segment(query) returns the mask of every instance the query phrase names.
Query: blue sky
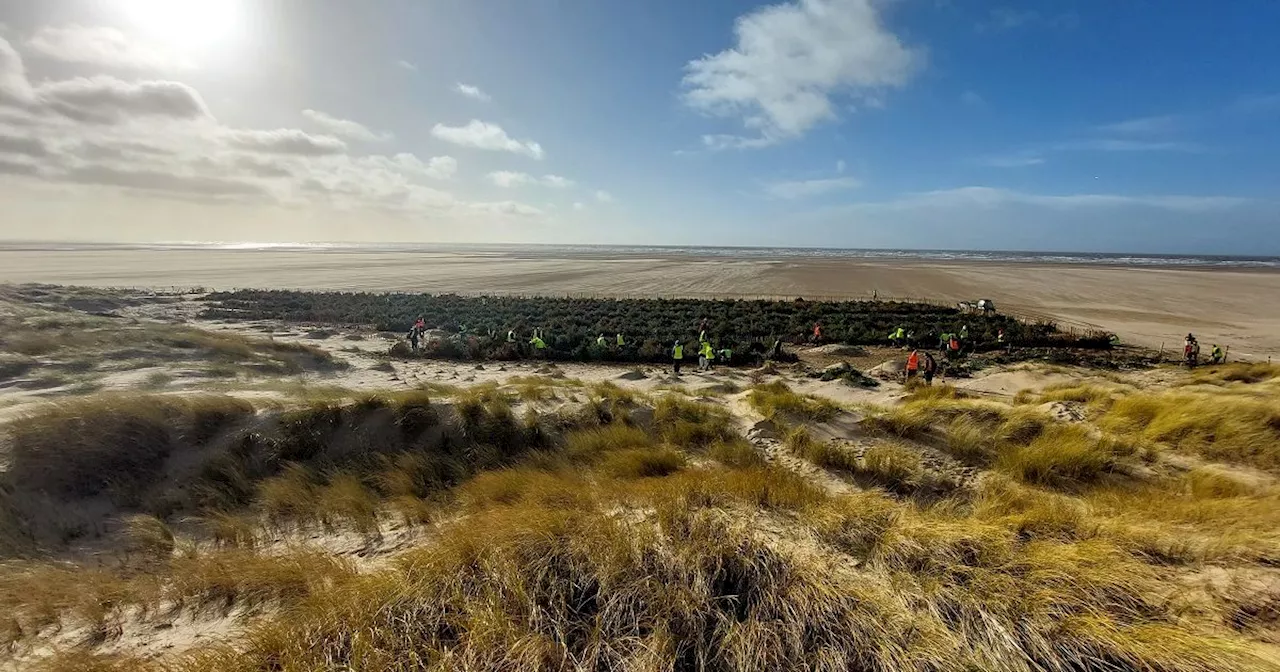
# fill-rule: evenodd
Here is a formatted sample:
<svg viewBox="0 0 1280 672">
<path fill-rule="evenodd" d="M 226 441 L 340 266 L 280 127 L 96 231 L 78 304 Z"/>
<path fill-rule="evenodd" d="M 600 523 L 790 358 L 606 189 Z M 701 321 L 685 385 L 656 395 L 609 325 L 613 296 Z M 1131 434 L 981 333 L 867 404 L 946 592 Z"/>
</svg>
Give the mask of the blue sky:
<svg viewBox="0 0 1280 672">
<path fill-rule="evenodd" d="M 1280 254 L 1280 73 L 1279 4 L 1262 0 L 989 2 L 970 0 L 799 0 L 770 5 L 739 1 L 485 0 L 44 0 L 0 0 L 0 237 L 99 240 L 430 241 L 768 245 Z"/>
</svg>

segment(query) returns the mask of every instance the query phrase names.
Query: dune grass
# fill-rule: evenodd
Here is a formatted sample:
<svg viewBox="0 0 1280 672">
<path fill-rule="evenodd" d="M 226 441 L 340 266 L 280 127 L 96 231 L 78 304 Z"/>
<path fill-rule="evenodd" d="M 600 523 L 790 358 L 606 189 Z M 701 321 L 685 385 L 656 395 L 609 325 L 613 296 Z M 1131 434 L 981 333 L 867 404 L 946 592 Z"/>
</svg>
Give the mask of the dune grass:
<svg viewBox="0 0 1280 672">
<path fill-rule="evenodd" d="M 543 376 L 514 376 L 507 380 L 505 384 L 514 389 L 516 396 L 523 401 L 530 402 L 544 401 L 557 399 L 559 395 L 558 390 L 582 388 L 584 383 L 575 379 L 554 378 Z"/>
<path fill-rule="evenodd" d="M 1088 384 L 1065 383 L 1046 387 L 1033 397 L 1036 403 L 1056 402 L 1054 401 L 1083 403 L 1095 410 L 1104 409 L 1112 403 L 1116 396 L 1118 390 L 1113 387 Z"/>
<path fill-rule="evenodd" d="M 1260 362 L 1240 362 L 1223 365 L 1202 367 L 1194 370 L 1188 380 L 1180 381 L 1178 385 L 1194 385 L 1198 384 L 1224 386 L 1234 383 L 1249 384 L 1262 383 L 1280 379 L 1280 365 Z"/>
<path fill-rule="evenodd" d="M 1259 396 L 1247 392 L 1238 394 L 1226 392 L 1208 394 L 1187 391 L 1157 394 L 1135 394 L 1117 400 L 1100 420 L 1101 425 L 1111 431 L 1139 437 L 1203 456 L 1210 459 L 1253 466 L 1272 471 L 1280 471 L 1280 392 Z"/>
<path fill-rule="evenodd" d="M 1022 538 L 1006 525 L 940 510 L 911 507 L 868 493 L 831 499 L 816 493 L 784 502 L 795 513 L 786 527 L 821 540 L 820 546 L 790 544 L 758 530 L 771 513 L 742 517 L 734 507 L 770 500 L 763 492 L 783 481 L 762 472 L 678 473 L 597 501 L 528 495 L 583 484 L 544 471 L 545 484 L 513 496 L 468 498 L 473 515 L 443 529 L 435 542 L 402 555 L 394 566 L 365 575 L 332 574 L 328 588 L 282 579 L 280 586 L 300 585 L 286 596 L 293 606 L 286 617 L 266 618 L 237 642 L 200 648 L 172 662 L 177 670 L 385 669 L 407 659 L 452 669 L 560 669 L 567 659 L 579 668 L 664 669 L 923 669 L 938 670 L 1011 669 L 1009 661 L 1036 660 L 1042 669 L 1158 669 L 1179 672 L 1218 669 L 1272 669 L 1263 651 L 1226 625 L 1187 625 L 1161 588 L 1161 574 L 1101 537 L 1074 541 Z M 608 515 L 618 496 L 655 507 L 652 516 Z M 192 592 L 221 597 L 215 583 Z M 478 477 L 466 490 L 500 477 L 497 473 Z M 1117 661 L 1104 668 L 1080 661 Z M 531 473 L 511 481 L 529 485 Z"/>
<path fill-rule="evenodd" d="M 242 636 L 169 655 L 160 662 L 90 650 L 45 661 L 50 670 L 159 668 L 180 672 L 342 669 L 932 670 L 1146 670 L 1166 672 L 1278 669 L 1266 645 L 1275 602 L 1265 592 L 1192 592 L 1184 581 L 1209 562 L 1228 572 L 1280 564 L 1280 490 L 1269 480 L 1216 466 L 1127 477 L 1127 465 L 1145 458 L 1146 440 L 1161 440 L 1111 417 L 1126 401 L 1119 397 L 1097 426 L 1060 423 L 1031 406 L 1006 406 L 941 391 L 912 397 L 872 428 L 897 430 L 989 469 L 972 488 L 937 500 L 900 496 L 929 486 L 918 447 L 891 438 L 874 440 L 862 453 L 793 427 L 783 444 L 795 454 L 878 487 L 834 497 L 801 475 L 766 463 L 722 408 L 667 394 L 655 400 L 650 427 L 641 399 L 607 388 L 584 390 L 601 408 L 568 417 L 513 412 L 509 393 L 486 386 L 442 407 L 420 392 L 315 400 L 264 415 L 212 400 L 206 410 L 74 405 L 27 427 L 29 446 L 86 430 L 66 430 L 89 411 L 111 413 L 132 431 L 104 434 L 131 446 L 152 427 L 163 427 L 171 455 L 198 456 L 182 484 L 190 499 L 142 487 L 137 500 L 178 502 L 174 518 L 129 518 L 134 551 L 120 571 L 31 561 L 0 563 L 0 631 L 16 649 L 35 645 L 53 626 L 80 627 L 109 642 L 128 619 L 150 619 L 173 607 L 197 614 L 253 613 Z M 362 571 L 327 553 L 268 544 L 267 525 L 294 526 L 300 519 L 375 533 L 392 518 L 431 523 L 428 540 Z M 193 510 L 211 538 L 202 546 L 191 544 L 173 523 L 193 501 L 221 504 Z M 65 455 L 108 465 L 121 458 L 101 447 Z M 95 490 L 76 478 L 63 496 L 111 495 L 115 483 Z M 1223 388 L 1233 403 L 1260 399 Z M 54 454 L 32 448 L 28 460 Z"/>
<path fill-rule="evenodd" d="M 905 438 L 931 442 L 970 466 L 1000 470 L 1025 482 L 1061 488 L 1076 488 L 1099 482 L 1109 474 L 1121 472 L 1129 462 L 1149 460 L 1153 454 L 1146 437 L 1108 427 L 1112 431 L 1104 432 L 1082 425 L 1069 425 L 1055 420 L 1037 408 L 1026 405 L 1011 406 L 992 401 L 962 398 L 943 390 L 909 397 L 903 404 L 868 417 L 862 424 L 872 430 Z M 1111 391 L 1094 393 L 1093 388 L 1070 387 L 1048 394 L 1075 401 L 1092 399 L 1094 404 L 1110 404 L 1121 408 L 1129 398 L 1114 398 Z"/>
<path fill-rule="evenodd" d="M 177 450 L 201 446 L 225 428 L 251 416 L 255 409 L 246 402 L 222 396 L 154 397 L 119 394 L 53 404 L 6 425 L 12 460 L 5 477 L 25 488 L 47 492 L 64 497 L 88 497 L 105 494 L 121 505 L 136 505 L 160 473 L 164 460 Z"/>
<path fill-rule="evenodd" d="M 703 449 L 719 441 L 732 440 L 736 434 L 733 430 L 728 412 L 721 408 L 708 404 L 687 400 L 669 394 L 660 398 L 655 405 L 653 419 L 660 438 L 673 445 L 690 449 Z"/>
<path fill-rule="evenodd" d="M 225 522 L 252 508 L 280 527 L 302 524 L 343 525 L 376 535 L 383 516 L 383 499 L 396 498 L 398 511 L 419 519 L 427 506 L 417 504 L 478 471 L 510 465 L 532 452 L 548 447 L 565 422 L 535 415 L 519 420 L 503 399 L 484 390 L 458 404 L 446 419 L 424 392 L 406 392 L 356 395 L 346 399 L 322 398 L 259 416 L 252 404 L 231 397 L 107 395 L 46 406 L 7 425 L 11 464 L 0 478 L 0 528 L 7 532 L 0 551 L 11 557 L 66 543 L 108 524 L 110 512 L 91 502 L 105 500 L 113 510 L 168 518 L 190 514 Z M 232 541 L 253 536 L 230 529 L 220 536 Z"/>
<path fill-rule="evenodd" d="M 313 345 L 280 341 L 151 321 L 114 319 L 74 312 L 21 305 L 0 316 L 0 351 L 21 356 L 0 367 L 0 379 L 29 373 L 34 370 L 50 369 L 44 376 L 46 380 L 55 373 L 96 375 L 104 369 L 134 362 L 174 362 L 219 377 L 292 375 L 301 373 L 332 371 L 346 368 L 346 362 Z"/>
<path fill-rule="evenodd" d="M 1095 436 L 1087 429 L 1074 425 L 1055 425 L 1046 429 L 1027 444 L 1012 447 L 1001 453 L 996 465 L 1001 470 L 1029 483 L 1062 487 L 1074 487 L 1095 482 L 1118 469 L 1120 459 L 1137 455 L 1138 448 L 1118 439 Z"/>
<path fill-rule="evenodd" d="M 734 438 L 730 439 L 717 441 L 710 446 L 707 452 L 708 456 L 726 466 L 735 469 L 757 468 L 765 465 L 765 459 L 757 448 L 742 438 Z"/>
<path fill-rule="evenodd" d="M 908 492 L 915 489 L 924 481 L 925 471 L 920 454 L 916 451 L 904 446 L 892 443 L 876 443 L 865 450 L 859 472 L 895 492 Z"/>
<path fill-rule="evenodd" d="M 774 420 L 825 422 L 834 418 L 840 409 L 836 404 L 827 399 L 796 393 L 782 381 L 774 381 L 769 383 L 754 385 L 748 394 L 747 400 L 750 405 L 768 419 Z"/>
</svg>

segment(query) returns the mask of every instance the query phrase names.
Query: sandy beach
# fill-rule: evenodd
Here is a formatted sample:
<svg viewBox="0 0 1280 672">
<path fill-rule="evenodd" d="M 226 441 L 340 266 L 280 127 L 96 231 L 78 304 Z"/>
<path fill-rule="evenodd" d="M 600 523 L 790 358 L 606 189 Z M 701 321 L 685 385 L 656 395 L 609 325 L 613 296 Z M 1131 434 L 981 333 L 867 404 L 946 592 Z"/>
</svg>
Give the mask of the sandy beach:
<svg viewBox="0 0 1280 672">
<path fill-rule="evenodd" d="M 1234 357 L 1256 359 L 1280 356 L 1280 273 L 1274 271 L 978 262 L 799 258 L 778 259 L 641 255 L 605 258 L 534 252 L 411 252 L 86 249 L 57 251 L 0 250 L 0 283 L 36 282 L 93 286 L 141 287 L 278 288 L 318 290 L 443 292 L 560 295 L 733 297 L 910 298 L 949 302 L 989 297 L 1005 310 L 1105 328 L 1136 344 L 1177 348 L 1189 330 L 1207 344 L 1220 342 Z"/>
</svg>

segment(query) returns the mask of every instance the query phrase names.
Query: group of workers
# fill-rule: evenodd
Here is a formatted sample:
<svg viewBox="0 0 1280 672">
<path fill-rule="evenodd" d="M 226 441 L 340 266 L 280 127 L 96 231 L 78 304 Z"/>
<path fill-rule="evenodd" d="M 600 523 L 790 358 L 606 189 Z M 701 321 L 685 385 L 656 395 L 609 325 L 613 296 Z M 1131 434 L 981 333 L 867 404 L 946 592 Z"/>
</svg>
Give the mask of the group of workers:
<svg viewBox="0 0 1280 672">
<path fill-rule="evenodd" d="M 1184 341 L 1184 360 L 1188 367 L 1193 368 L 1198 365 L 1201 353 L 1200 344 L 1196 338 L 1192 333 L 1188 333 Z M 1225 351 L 1217 344 L 1213 344 L 1211 351 L 1211 356 L 1210 363 L 1215 365 L 1225 362 Z"/>
<path fill-rule="evenodd" d="M 717 348 L 708 336 L 708 322 L 705 318 L 699 325 L 697 355 L 699 372 L 712 370 L 717 360 L 724 362 L 732 362 L 733 352 L 729 347 Z M 930 353 L 913 349 L 907 365 L 908 379 L 920 375 L 929 385 L 939 369 L 938 361 Z M 967 324 L 959 332 L 942 334 L 939 343 L 939 351 L 949 359 L 958 356 L 968 335 Z M 413 352 L 418 352 L 425 337 L 427 329 L 424 317 L 418 317 L 407 334 Z M 889 343 L 894 346 L 915 346 L 915 334 L 899 327 L 888 334 Z M 676 340 L 670 350 L 674 373 L 679 376 L 686 357 L 686 347 L 684 341 Z M 548 348 L 542 328 L 534 328 L 527 344 L 536 357 Z M 611 341 L 603 332 L 595 339 L 595 345 L 603 350 L 613 346 L 621 350 L 627 343 L 623 333 L 617 333 Z M 782 339 L 775 339 L 772 347 L 760 350 L 763 356 L 776 358 L 781 355 Z M 520 340 L 515 329 L 507 331 L 506 342 L 514 347 L 520 347 Z M 823 332 L 821 323 L 815 323 L 812 332 L 812 343 L 821 343 Z M 1004 332 L 1002 328 L 999 333 L 999 341 L 1004 343 Z M 460 327 L 460 334 L 466 329 Z"/>
<path fill-rule="evenodd" d="M 730 362 L 732 358 L 732 350 L 726 347 L 718 349 L 714 348 L 707 336 L 707 321 L 703 320 L 699 330 L 699 347 L 697 353 L 699 365 L 698 371 L 709 371 L 713 369 L 717 356 L 724 362 Z M 679 376 L 685 355 L 685 347 L 683 341 L 675 340 L 671 352 L 674 374 Z"/>
<path fill-rule="evenodd" d="M 926 385 L 932 385 L 933 379 L 939 370 L 939 364 L 930 352 L 926 351 L 922 355 L 919 350 L 913 349 L 908 358 L 905 365 L 906 377 L 908 382 L 918 376 L 922 377 Z"/>
</svg>

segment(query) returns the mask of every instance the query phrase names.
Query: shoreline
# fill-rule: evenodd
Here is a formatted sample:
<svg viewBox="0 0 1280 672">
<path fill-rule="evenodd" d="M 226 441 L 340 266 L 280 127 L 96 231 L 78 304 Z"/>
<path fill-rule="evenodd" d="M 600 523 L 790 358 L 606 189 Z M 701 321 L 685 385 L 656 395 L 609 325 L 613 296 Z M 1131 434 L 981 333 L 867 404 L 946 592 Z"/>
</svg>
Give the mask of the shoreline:
<svg viewBox="0 0 1280 672">
<path fill-rule="evenodd" d="M 18 254 L 179 254 L 202 253 L 259 255 L 282 254 L 333 256 L 367 255 L 497 259 L 530 260 L 572 259 L 594 261 L 708 262 L 713 261 L 742 261 L 784 263 L 834 263 L 944 266 L 984 264 L 1093 268 L 1183 270 L 1208 271 L 1212 270 L 1280 273 L 1280 257 L 1233 257 L 1221 255 L 1174 255 L 1135 253 L 1038 252 L 1030 251 L 900 250 L 759 247 L 558 245 L 445 245 L 361 246 L 357 244 L 320 244 L 316 246 L 244 247 L 190 244 L 172 244 L 0 242 L 0 258 Z M 710 254 L 706 250 L 722 250 L 724 254 Z M 1126 260 L 1144 260 L 1137 264 Z"/>
<path fill-rule="evenodd" d="M 443 293 L 536 296 L 795 299 L 799 296 L 816 300 L 895 299 L 948 303 L 993 299 L 998 309 L 1100 328 L 1117 333 L 1124 342 L 1158 348 L 1193 332 L 1204 342 L 1231 345 L 1234 356 L 1258 360 L 1280 355 L 1280 271 L 1251 267 L 1126 266 L 1085 263 L 813 257 L 754 257 L 621 255 L 605 257 L 597 253 L 553 254 L 551 250 L 524 250 L 506 253 L 317 251 L 179 249 L 175 250 L 106 249 L 38 252 L 6 250 L 0 245 L 0 283 L 38 283 L 128 288 L 279 289 L 309 291 Z"/>
</svg>

